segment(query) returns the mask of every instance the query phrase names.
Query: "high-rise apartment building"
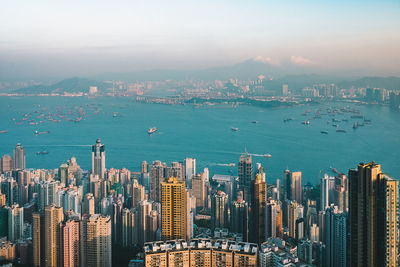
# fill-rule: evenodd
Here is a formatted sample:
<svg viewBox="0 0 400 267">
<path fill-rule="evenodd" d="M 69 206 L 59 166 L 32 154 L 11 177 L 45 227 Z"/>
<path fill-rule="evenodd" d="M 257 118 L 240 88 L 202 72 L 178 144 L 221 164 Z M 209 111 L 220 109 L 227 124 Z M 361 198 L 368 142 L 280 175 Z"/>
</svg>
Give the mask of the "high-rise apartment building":
<svg viewBox="0 0 400 267">
<path fill-rule="evenodd" d="M 181 162 L 172 162 L 171 165 L 166 168 L 166 178 L 168 178 L 172 177 L 184 179 L 185 177 L 185 168 Z"/>
<path fill-rule="evenodd" d="M 4 155 L 1 159 L 0 166 L 0 173 L 11 172 L 13 168 L 13 161 L 12 157 L 8 155 Z"/>
<path fill-rule="evenodd" d="M 44 238 L 44 266 L 49 267 L 57 266 L 61 266 L 60 261 L 61 256 L 60 239 L 60 231 L 59 224 L 64 220 L 63 207 L 57 207 L 54 205 L 49 205 L 44 208 L 44 227 L 43 232 L 41 232 L 42 235 L 41 242 Z"/>
<path fill-rule="evenodd" d="M 251 220 L 252 226 L 251 228 L 252 232 L 250 240 L 255 243 L 261 243 L 264 241 L 265 221 L 265 204 L 267 200 L 267 182 L 263 181 L 261 175 L 257 174 L 252 182 L 251 203 Z"/>
<path fill-rule="evenodd" d="M 106 267 L 111 266 L 112 262 L 111 255 L 112 257 L 111 238 L 111 217 L 98 214 L 93 215 L 86 215 L 83 217 L 81 235 L 82 238 L 81 243 L 81 266 L 96 267 Z"/>
<path fill-rule="evenodd" d="M 379 164 L 373 162 L 366 164 L 360 163 L 357 169 L 349 169 L 349 221 L 348 248 L 347 261 L 350 266 L 398 266 L 399 220 L 399 190 L 398 181 L 383 173 Z"/>
<path fill-rule="evenodd" d="M 59 225 L 60 229 L 60 236 L 61 258 L 61 266 L 66 267 L 80 267 L 80 222 L 72 220 L 69 220 Z"/>
<path fill-rule="evenodd" d="M 19 206 L 18 204 L 15 204 L 8 208 L 8 240 L 14 243 L 19 239 L 22 238 L 24 226 L 24 208 Z"/>
<path fill-rule="evenodd" d="M 335 203 L 335 177 L 329 177 L 326 173 L 321 179 L 321 210 L 326 210 L 330 205 Z"/>
<path fill-rule="evenodd" d="M 225 228 L 229 227 L 229 221 L 228 215 L 229 213 L 228 196 L 225 192 L 219 190 L 213 195 L 212 200 L 212 229 L 219 228 Z"/>
<path fill-rule="evenodd" d="M 171 177 L 165 182 L 161 182 L 161 194 L 162 224 L 161 222 L 162 238 L 163 240 L 180 239 L 186 239 L 186 218 L 187 220 L 186 211 L 186 201 L 185 182 L 181 179 Z"/>
<path fill-rule="evenodd" d="M 202 174 L 196 175 L 192 178 L 192 193 L 196 198 L 196 207 L 201 208 L 202 208 L 205 206 L 206 194 L 206 190 L 205 186 L 206 180 L 205 182 L 205 177 L 204 173 L 200 173 Z"/>
<path fill-rule="evenodd" d="M 244 195 L 244 201 L 249 202 L 251 198 L 250 197 L 250 187 L 253 174 L 253 169 L 252 158 L 250 154 L 246 153 L 245 153 L 241 155 L 238 165 L 239 185 L 240 190 L 242 190 Z"/>
<path fill-rule="evenodd" d="M 186 158 L 184 164 L 185 162 L 185 169 L 186 185 L 188 188 L 192 188 L 192 179 L 196 174 L 196 159 L 192 158 Z"/>
<path fill-rule="evenodd" d="M 294 200 L 299 203 L 302 203 L 302 196 L 303 192 L 301 179 L 302 173 L 300 172 L 292 172 L 289 170 L 285 170 L 284 173 L 284 195 L 285 199 L 290 200 Z"/>
<path fill-rule="evenodd" d="M 331 267 L 346 267 L 346 232 L 346 216 L 344 213 L 340 213 L 337 207 L 332 204 L 332 205 L 325 210 L 324 231 L 324 241 L 326 247 L 325 260 L 324 266 Z"/>
<path fill-rule="evenodd" d="M 243 241 L 248 242 L 249 236 L 249 210 L 248 205 L 243 199 L 239 198 L 237 200 L 232 203 L 231 210 L 231 231 L 235 233 L 241 233 Z"/>
<path fill-rule="evenodd" d="M 96 144 L 92 146 L 92 172 L 95 176 L 97 174 L 100 179 L 104 179 L 106 167 L 105 166 L 105 145 L 101 144 L 101 140 L 97 138 L 96 143 Z"/>
<path fill-rule="evenodd" d="M 166 164 L 161 162 L 162 161 L 154 161 L 150 166 L 150 192 L 149 190 L 150 195 L 150 199 L 159 202 L 161 202 L 161 184 L 164 180 L 165 174 Z"/>
<path fill-rule="evenodd" d="M 297 202 L 295 201 L 291 201 L 287 203 L 288 205 L 287 212 L 288 210 L 288 220 L 289 236 L 293 238 L 296 238 L 296 228 L 298 228 L 298 219 L 303 218 L 303 206 Z"/>
<path fill-rule="evenodd" d="M 21 170 L 25 169 L 25 148 L 18 143 L 16 146 L 16 148 L 14 150 L 14 156 L 13 154 L 14 162 L 14 169 L 17 170 Z"/>
</svg>

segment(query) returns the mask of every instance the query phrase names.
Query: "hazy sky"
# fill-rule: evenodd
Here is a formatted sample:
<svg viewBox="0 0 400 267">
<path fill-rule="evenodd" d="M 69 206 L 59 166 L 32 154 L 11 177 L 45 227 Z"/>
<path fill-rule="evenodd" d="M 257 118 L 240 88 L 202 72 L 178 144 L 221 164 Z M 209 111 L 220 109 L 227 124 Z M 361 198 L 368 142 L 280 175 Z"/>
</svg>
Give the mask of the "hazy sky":
<svg viewBox="0 0 400 267">
<path fill-rule="evenodd" d="M 250 58 L 280 66 L 285 62 L 300 66 L 309 66 L 328 71 L 352 71 L 367 75 L 400 75 L 400 0 L 363 1 L 321 0 L 233 1 L 205 0 L 201 1 L 149 0 L 72 0 L 66 1 L 56 0 L 1 0 L 0 5 L 0 77 L 11 76 L 31 77 L 83 75 L 92 75 L 97 73 L 161 68 L 178 69 L 189 68 L 193 69 L 234 64 Z"/>
</svg>

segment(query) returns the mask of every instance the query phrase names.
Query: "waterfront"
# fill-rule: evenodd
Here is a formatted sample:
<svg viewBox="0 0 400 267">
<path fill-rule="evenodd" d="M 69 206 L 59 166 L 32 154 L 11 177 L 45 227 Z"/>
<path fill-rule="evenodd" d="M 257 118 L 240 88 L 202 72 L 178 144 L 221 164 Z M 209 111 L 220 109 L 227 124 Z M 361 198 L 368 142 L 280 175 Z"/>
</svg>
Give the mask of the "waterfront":
<svg viewBox="0 0 400 267">
<path fill-rule="evenodd" d="M 361 161 L 367 162 L 374 160 L 382 165 L 384 171 L 397 178 L 400 176 L 398 153 L 400 149 L 400 114 L 381 106 L 350 106 L 361 111 L 372 124 L 353 130 L 352 125 L 358 119 L 350 119 L 351 113 L 338 114 L 334 117 L 326 115 L 319 119 L 311 120 L 308 126 L 301 123 L 311 116 L 301 115 L 307 110 L 313 111 L 333 106 L 344 107 L 344 103 L 299 106 L 271 109 L 246 106 L 203 106 L 195 109 L 192 105 L 163 105 L 134 103 L 132 99 L 105 97 L 88 99 L 83 97 L 76 98 L 60 97 L 0 97 L 0 129 L 9 131 L 0 135 L 0 155 L 11 154 L 16 143 L 20 142 L 26 149 L 27 168 L 56 168 L 72 156 L 76 157 L 79 165 L 86 170 L 91 168 L 91 146 L 99 137 L 106 146 L 106 167 L 125 168 L 132 170 L 139 170 L 141 161 L 180 161 L 187 157 L 196 157 L 198 170 L 208 166 L 211 174 L 237 174 L 237 166 L 221 166 L 217 164 L 237 163 L 241 152 L 246 148 L 251 154 L 271 154 L 272 158 L 254 157 L 252 161 L 262 163 L 266 171 L 268 183 L 281 176 L 286 167 L 294 171 L 299 170 L 303 172 L 303 182 L 317 182 L 320 171 L 329 173 L 329 167 L 333 166 L 339 171 L 346 172 Z M 80 106 L 87 116 L 79 122 L 61 120 L 57 122 L 47 121 L 34 126 L 27 122 L 18 124 L 25 114 L 36 111 L 56 113 L 57 108 L 68 115 L 69 111 L 79 109 Z M 345 129 L 346 133 L 336 132 L 336 129 L 326 122 L 333 119 L 349 119 L 339 123 L 340 129 Z M 158 131 L 150 136 L 146 131 L 151 127 L 157 127 Z M 49 134 L 34 135 L 35 130 L 41 132 L 50 131 Z M 38 151 L 48 151 L 50 154 L 36 155 Z M 294 120 L 284 123 L 285 118 L 292 118 Z M 232 132 L 232 127 L 240 129 Z M 320 134 L 326 130 L 329 134 Z"/>
</svg>

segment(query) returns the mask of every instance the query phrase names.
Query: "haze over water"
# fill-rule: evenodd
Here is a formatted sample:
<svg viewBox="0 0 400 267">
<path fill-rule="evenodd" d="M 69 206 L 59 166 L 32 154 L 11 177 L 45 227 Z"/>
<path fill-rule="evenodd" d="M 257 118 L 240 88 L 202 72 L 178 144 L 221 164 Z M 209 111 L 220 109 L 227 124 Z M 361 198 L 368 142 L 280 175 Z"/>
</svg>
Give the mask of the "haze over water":
<svg viewBox="0 0 400 267">
<path fill-rule="evenodd" d="M 400 178 L 399 161 L 397 154 L 400 148 L 400 113 L 390 111 L 388 107 L 349 105 L 358 109 L 373 123 L 352 130 L 353 122 L 361 120 L 349 118 L 353 113 L 344 113 L 331 117 L 326 115 L 319 119 L 311 120 L 309 127 L 300 123 L 313 115 L 301 116 L 307 110 L 315 111 L 319 108 L 335 107 L 343 107 L 347 105 L 338 103 L 270 109 L 247 106 L 239 106 L 235 109 L 230 106 L 204 106 L 197 109 L 190 105 L 180 106 L 135 103 L 129 98 L 100 97 L 95 99 L 58 97 L 0 97 L 0 130 L 10 131 L 0 135 L 0 155 L 11 154 L 17 142 L 26 147 L 27 168 L 56 168 L 73 156 L 77 158 L 78 163 L 85 171 L 91 168 L 91 146 L 99 137 L 106 146 L 106 168 L 121 168 L 125 167 L 133 171 L 140 171 L 140 164 L 144 159 L 150 163 L 156 159 L 169 163 L 173 161 L 181 161 L 186 157 L 193 157 L 197 159 L 198 173 L 205 167 L 210 168 L 210 174 L 237 174 L 237 163 L 240 155 L 246 148 L 249 153 L 258 154 L 272 154 L 271 158 L 253 156 L 253 163 L 261 162 L 267 172 L 267 182 L 274 182 L 277 177 L 281 177 L 284 169 L 303 172 L 303 182 L 317 182 L 321 170 L 321 176 L 325 173 L 333 174 L 329 169 L 330 165 L 347 174 L 349 168 L 355 168 L 359 162 L 375 161 L 381 164 L 385 173 Z M 62 120 L 59 124 L 35 117 L 43 113 L 56 113 L 56 108 L 60 108 L 67 117 L 76 118 L 68 113 L 80 105 L 89 117 L 85 117 L 78 123 Z M 46 122 L 31 126 L 27 120 L 24 124 L 17 124 L 25 113 L 40 111 L 33 116 L 37 122 L 41 120 Z M 333 118 L 350 120 L 338 123 L 340 129 L 344 129 L 348 133 L 339 133 L 328 122 Z M 151 127 L 157 127 L 159 131 L 149 137 L 147 130 Z M 51 132 L 48 134 L 34 135 L 34 130 Z M 39 151 L 49 151 L 48 155 L 35 155 Z M 220 164 L 235 163 L 235 167 L 220 166 Z M 283 123 L 284 118 L 294 118 L 291 122 Z M 238 127 L 239 131 L 232 131 L 230 127 Z M 330 134 L 320 134 L 327 130 Z M 99 109 L 98 115 L 93 114 Z M 257 125 L 251 121 L 258 121 Z"/>
</svg>

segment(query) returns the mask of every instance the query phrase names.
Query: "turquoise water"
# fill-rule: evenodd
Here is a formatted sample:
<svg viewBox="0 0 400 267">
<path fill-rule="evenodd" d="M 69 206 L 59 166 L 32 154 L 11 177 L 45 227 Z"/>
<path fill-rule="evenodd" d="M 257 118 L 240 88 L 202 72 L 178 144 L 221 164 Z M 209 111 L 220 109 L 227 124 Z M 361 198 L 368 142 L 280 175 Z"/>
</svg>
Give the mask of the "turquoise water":
<svg viewBox="0 0 400 267">
<path fill-rule="evenodd" d="M 248 152 L 256 154 L 272 154 L 271 158 L 253 157 L 253 161 L 262 163 L 266 171 L 269 182 L 281 177 L 284 169 L 303 172 L 303 182 L 317 182 L 320 171 L 330 173 L 330 165 L 347 174 L 349 168 L 356 167 L 359 162 L 375 161 L 382 164 L 383 170 L 396 178 L 400 177 L 400 114 L 379 106 L 350 106 L 360 110 L 373 123 L 353 130 L 352 126 L 355 119 L 350 119 L 351 112 L 334 117 L 338 119 L 348 118 L 348 122 L 339 122 L 339 128 L 347 130 L 347 133 L 339 133 L 326 121 L 331 121 L 332 117 L 324 116 L 320 119 L 311 120 L 309 127 L 300 123 L 313 115 L 301 116 L 306 111 L 335 105 L 330 104 L 271 109 L 246 106 L 240 106 L 235 109 L 227 106 L 218 106 L 195 108 L 191 106 L 177 106 L 134 103 L 131 99 L 106 97 L 93 99 L 81 98 L 53 97 L 0 97 L 0 130 L 10 131 L 0 135 L 0 155 L 11 154 L 16 143 L 20 142 L 26 149 L 27 168 L 56 168 L 72 156 L 76 157 L 82 168 L 87 169 L 91 167 L 91 145 L 99 137 L 106 146 L 106 167 L 120 168 L 125 167 L 134 171 L 140 170 L 140 163 L 144 160 L 150 161 L 160 160 L 168 163 L 172 161 L 181 161 L 186 157 L 196 157 L 198 170 L 208 166 L 211 174 L 237 174 L 237 167 L 220 166 L 216 164 L 237 163 L 240 155 L 246 146 Z M 89 115 L 77 123 L 62 119 L 59 123 L 50 122 L 43 118 L 37 118 L 42 112 L 55 114 L 58 106 L 69 118 L 77 118 L 76 114 L 69 116 L 69 112 L 80 106 Z M 27 121 L 23 124 L 17 124 L 25 113 L 41 111 L 29 117 L 37 122 L 44 119 L 45 123 L 30 125 Z M 157 127 L 159 131 L 149 137 L 147 130 L 151 127 Z M 51 132 L 48 134 L 34 135 L 34 130 Z M 49 151 L 48 155 L 36 155 L 36 151 Z M 294 118 L 291 122 L 283 123 L 284 118 Z M 239 131 L 232 131 L 230 127 L 238 127 Z M 320 131 L 328 131 L 330 134 L 321 134 Z M 334 104 L 342 108 L 345 104 Z M 117 117 L 113 117 L 114 112 L 118 112 Z M 93 113 L 100 108 L 98 115 Z M 258 121 L 257 125 L 250 121 Z"/>
</svg>

